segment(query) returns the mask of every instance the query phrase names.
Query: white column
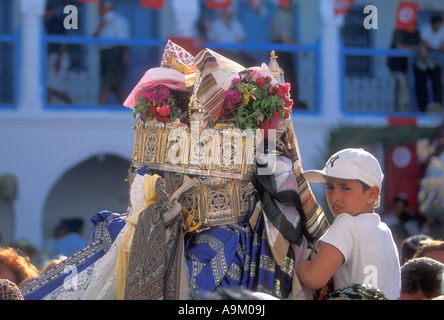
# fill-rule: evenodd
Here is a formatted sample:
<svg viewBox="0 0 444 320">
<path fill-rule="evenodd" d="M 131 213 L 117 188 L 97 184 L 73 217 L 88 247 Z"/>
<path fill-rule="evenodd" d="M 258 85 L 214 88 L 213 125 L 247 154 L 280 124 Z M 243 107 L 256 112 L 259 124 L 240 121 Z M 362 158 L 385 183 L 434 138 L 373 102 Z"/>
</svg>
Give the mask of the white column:
<svg viewBox="0 0 444 320">
<path fill-rule="evenodd" d="M 20 76 L 18 108 L 20 113 L 27 117 L 36 115 L 42 113 L 43 101 L 43 89 L 41 81 L 42 50 L 41 46 L 42 24 L 44 9 L 45 11 L 46 0 L 20 0 L 21 29 L 20 60 Z M 14 203 L 14 236 L 15 240 L 26 239 L 38 248 L 42 245 L 42 222 L 43 202 L 45 196 L 41 180 L 32 178 L 38 176 L 33 170 L 32 166 L 23 159 L 17 161 L 22 163 L 22 169 L 17 173 L 18 193 L 17 199 Z M 19 137 L 16 143 L 21 143 L 24 147 L 28 146 L 28 142 Z M 33 134 L 31 130 L 29 134 Z"/>
<path fill-rule="evenodd" d="M 30 111 L 41 112 L 43 104 L 43 90 L 40 77 L 41 73 L 42 58 L 41 41 L 42 23 L 46 0 L 20 0 L 21 28 L 20 69 L 20 92 L 18 104 L 19 110 L 28 112 Z"/>
<path fill-rule="evenodd" d="M 327 122 L 333 125 L 338 122 L 341 117 L 340 104 L 340 94 L 341 96 L 340 86 L 340 29 L 343 23 L 343 16 L 334 16 L 334 0 L 320 0 L 321 31 L 321 72 L 322 94 L 321 98 L 322 117 L 329 120 Z"/>
</svg>

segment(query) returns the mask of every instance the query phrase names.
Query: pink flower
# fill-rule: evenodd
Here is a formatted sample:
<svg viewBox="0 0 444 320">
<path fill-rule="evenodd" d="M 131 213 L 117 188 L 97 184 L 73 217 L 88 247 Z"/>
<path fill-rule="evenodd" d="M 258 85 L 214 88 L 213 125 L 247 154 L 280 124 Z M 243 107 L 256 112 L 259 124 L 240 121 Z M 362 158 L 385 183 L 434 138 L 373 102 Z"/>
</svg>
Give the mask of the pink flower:
<svg viewBox="0 0 444 320">
<path fill-rule="evenodd" d="M 235 109 L 237 103 L 239 103 L 242 93 L 236 88 L 232 89 L 234 90 L 229 90 L 224 93 L 224 99 L 225 97 L 224 105 L 224 109 L 229 110 L 231 110 Z"/>
<path fill-rule="evenodd" d="M 160 103 L 163 101 L 167 100 L 170 93 L 168 87 L 167 87 L 163 85 L 159 85 L 154 87 L 149 88 L 145 88 L 143 95 L 143 97 L 149 101 L 153 102 Z"/>
<path fill-rule="evenodd" d="M 169 88 L 163 85 L 160 85 L 158 89 L 158 98 L 162 101 L 166 100 L 168 97 L 170 93 L 170 92 Z"/>
<path fill-rule="evenodd" d="M 238 74 L 233 78 L 232 83 L 233 86 L 237 84 L 241 83 L 241 78 L 239 74 Z"/>
<path fill-rule="evenodd" d="M 158 112 L 162 117 L 166 117 L 171 113 L 171 109 L 170 105 L 163 105 L 163 106 L 159 108 Z"/>
</svg>

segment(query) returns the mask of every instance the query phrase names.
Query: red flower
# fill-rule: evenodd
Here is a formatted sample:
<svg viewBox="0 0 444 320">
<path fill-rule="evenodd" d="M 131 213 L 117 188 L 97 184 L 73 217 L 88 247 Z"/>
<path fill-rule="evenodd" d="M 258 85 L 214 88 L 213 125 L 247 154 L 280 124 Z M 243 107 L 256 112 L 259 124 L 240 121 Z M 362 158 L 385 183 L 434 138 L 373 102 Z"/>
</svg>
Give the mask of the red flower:
<svg viewBox="0 0 444 320">
<path fill-rule="evenodd" d="M 156 107 L 152 105 L 150 105 L 150 111 L 153 116 L 155 116 L 157 114 Z"/>
<path fill-rule="evenodd" d="M 291 86 L 290 83 L 285 83 L 281 85 L 282 89 L 284 90 L 287 95 L 290 91 Z"/>
<path fill-rule="evenodd" d="M 275 88 L 272 86 L 271 86 L 267 88 L 267 93 L 270 95 L 274 94 L 274 92 Z"/>
<path fill-rule="evenodd" d="M 285 97 L 286 93 L 286 90 L 284 86 L 280 85 L 276 85 L 275 87 L 275 91 L 277 94 L 281 99 Z"/>
<path fill-rule="evenodd" d="M 289 108 L 285 108 L 284 111 L 284 117 L 285 119 L 289 118 L 290 114 L 290 109 Z"/>
<path fill-rule="evenodd" d="M 285 108 L 288 109 L 292 107 L 294 103 L 294 101 L 293 100 L 286 97 L 283 100 Z"/>
<path fill-rule="evenodd" d="M 267 76 L 268 77 L 261 77 L 257 79 L 256 80 L 256 85 L 260 88 L 266 84 L 266 83 L 270 82 L 271 78 Z"/>
<path fill-rule="evenodd" d="M 161 116 L 166 117 L 171 113 L 171 109 L 170 105 L 163 105 L 163 106 L 159 108 L 158 112 Z"/>
</svg>

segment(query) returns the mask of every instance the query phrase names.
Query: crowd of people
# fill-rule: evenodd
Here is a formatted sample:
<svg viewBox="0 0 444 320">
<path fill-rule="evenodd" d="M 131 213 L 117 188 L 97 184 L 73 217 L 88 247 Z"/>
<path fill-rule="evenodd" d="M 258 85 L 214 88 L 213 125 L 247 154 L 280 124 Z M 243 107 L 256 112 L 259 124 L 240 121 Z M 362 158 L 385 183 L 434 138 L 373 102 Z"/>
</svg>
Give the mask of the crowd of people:
<svg viewBox="0 0 444 320">
<path fill-rule="evenodd" d="M 20 292 L 21 288 L 65 259 L 69 256 L 74 254 L 86 246 L 88 242 L 82 237 L 83 220 L 75 217 L 61 220 L 54 230 L 53 236 L 45 242 L 44 246 L 40 251 L 25 240 L 21 240 L 9 243 L 2 243 L 0 238 L 0 300 L 7 300 L 11 299 L 18 300 L 24 299 Z"/>
</svg>

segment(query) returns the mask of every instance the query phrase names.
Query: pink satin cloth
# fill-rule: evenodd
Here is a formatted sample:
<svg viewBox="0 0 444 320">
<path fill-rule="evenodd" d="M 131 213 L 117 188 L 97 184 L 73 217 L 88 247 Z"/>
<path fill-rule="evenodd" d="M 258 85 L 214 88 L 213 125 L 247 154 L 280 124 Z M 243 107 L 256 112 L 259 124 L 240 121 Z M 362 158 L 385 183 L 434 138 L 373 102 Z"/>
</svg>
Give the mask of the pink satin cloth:
<svg viewBox="0 0 444 320">
<path fill-rule="evenodd" d="M 148 70 L 134 88 L 125 101 L 123 105 L 128 108 L 135 108 L 138 102 L 139 92 L 143 87 L 153 87 L 157 85 L 164 85 L 171 89 L 181 91 L 189 91 L 185 86 L 185 75 L 173 69 L 167 68 L 163 68 L 159 67 L 157 68 L 153 68 Z"/>
</svg>

